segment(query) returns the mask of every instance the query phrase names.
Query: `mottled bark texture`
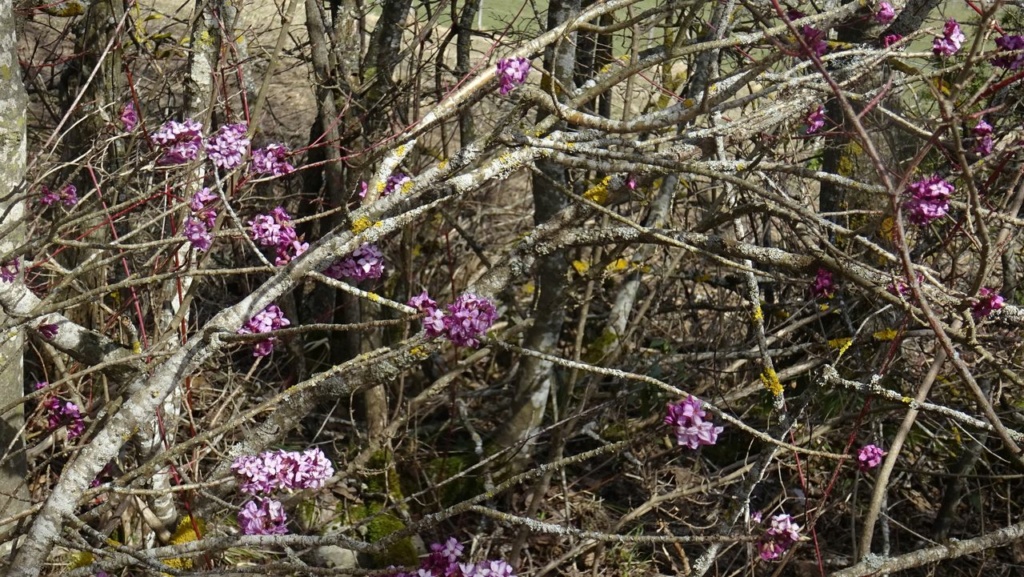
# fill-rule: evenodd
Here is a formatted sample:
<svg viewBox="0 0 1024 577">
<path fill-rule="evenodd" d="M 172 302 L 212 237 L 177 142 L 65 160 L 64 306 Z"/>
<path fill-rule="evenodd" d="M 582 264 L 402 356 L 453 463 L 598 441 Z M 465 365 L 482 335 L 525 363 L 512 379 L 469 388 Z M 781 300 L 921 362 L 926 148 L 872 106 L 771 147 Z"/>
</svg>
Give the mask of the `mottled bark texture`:
<svg viewBox="0 0 1024 577">
<path fill-rule="evenodd" d="M 21 70 L 16 53 L 16 25 L 11 0 L 0 0 L 0 229 L 5 233 L 0 239 L 0 261 L 5 263 L 13 258 L 12 251 L 24 241 L 25 230 L 21 225 L 25 210 L 25 202 L 14 199 L 22 193 L 19 186 L 24 175 L 26 160 L 26 114 L 27 96 L 21 80 Z M 25 509 L 28 504 L 28 493 L 25 481 L 26 463 L 21 432 L 24 422 L 24 405 L 19 405 L 3 415 L 0 424 L 0 516 L 7 517 Z M 5 330 L 0 337 L 0 407 L 23 397 L 23 331 L 19 329 Z M 8 327 L 15 320 L 8 318 L 6 306 L 0 314 L 0 323 Z M 13 282 L 20 283 L 20 278 Z"/>
<path fill-rule="evenodd" d="M 529 446 L 536 431 L 542 422 L 555 381 L 553 366 L 550 362 L 533 356 L 522 359 L 517 379 L 512 415 L 499 432 L 497 439 L 498 448 L 505 449 L 523 445 L 519 463 L 529 456 Z M 524 348 L 552 354 L 558 345 L 564 321 L 568 281 L 566 276 L 567 264 L 564 251 L 560 250 L 539 260 L 536 271 L 538 293 L 532 324 L 526 333 L 523 343 Z M 532 179 L 534 207 L 534 220 L 537 225 L 543 224 L 568 205 L 569 201 L 565 194 L 570 188 L 568 171 L 563 165 L 548 159 L 541 159 L 536 162 L 537 170 Z M 574 76 L 576 65 L 577 32 L 569 32 L 545 51 L 545 80 L 550 91 L 561 101 L 565 101 L 574 88 Z M 581 11 L 581 0 L 553 0 L 549 6 L 547 27 L 551 30 L 576 17 Z"/>
</svg>

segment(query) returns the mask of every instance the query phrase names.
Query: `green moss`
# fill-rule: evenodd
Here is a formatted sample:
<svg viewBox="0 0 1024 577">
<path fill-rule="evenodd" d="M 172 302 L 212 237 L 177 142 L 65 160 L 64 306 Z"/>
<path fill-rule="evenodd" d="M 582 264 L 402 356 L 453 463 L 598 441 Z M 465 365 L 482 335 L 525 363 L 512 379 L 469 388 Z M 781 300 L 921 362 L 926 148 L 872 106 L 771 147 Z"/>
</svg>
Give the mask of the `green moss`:
<svg viewBox="0 0 1024 577">
<path fill-rule="evenodd" d="M 384 508 L 380 502 L 376 502 L 358 506 L 350 512 L 350 522 L 357 522 L 364 519 L 370 519 L 365 526 L 367 540 L 372 543 L 376 542 L 398 531 L 405 529 L 406 525 L 402 520 L 390 513 L 380 513 Z M 407 537 L 397 541 L 389 546 L 383 551 L 372 555 L 370 560 L 373 568 L 378 569 L 385 568 L 389 566 L 413 566 L 418 564 L 418 554 L 411 538 Z"/>
<path fill-rule="evenodd" d="M 608 351 L 618 340 L 618 335 L 612 330 L 606 327 L 600 336 L 595 339 L 588 345 L 586 354 L 583 356 L 583 360 L 588 363 L 597 363 L 606 355 Z"/>
<path fill-rule="evenodd" d="M 472 474 L 463 476 L 437 489 L 437 496 L 443 507 L 449 507 L 483 492 L 484 488 L 481 477 L 477 475 Z M 475 464 L 475 460 L 467 455 L 449 455 L 442 458 L 432 459 L 425 464 L 424 469 L 431 482 L 437 485 L 453 477 L 457 476 Z"/>
</svg>

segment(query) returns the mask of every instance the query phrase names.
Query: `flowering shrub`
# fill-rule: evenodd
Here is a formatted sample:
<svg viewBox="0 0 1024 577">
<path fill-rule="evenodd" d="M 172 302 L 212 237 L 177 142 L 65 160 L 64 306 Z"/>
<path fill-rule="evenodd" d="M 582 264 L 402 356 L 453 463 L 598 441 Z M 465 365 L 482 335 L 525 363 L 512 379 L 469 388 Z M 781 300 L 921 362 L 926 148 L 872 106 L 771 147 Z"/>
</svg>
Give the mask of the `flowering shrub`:
<svg viewBox="0 0 1024 577">
<path fill-rule="evenodd" d="M 241 165 L 244 157 L 248 152 L 251 141 L 245 136 L 249 126 L 244 123 L 222 125 L 217 132 L 207 140 L 206 147 L 207 156 L 216 166 L 225 170 L 231 170 Z"/>
<path fill-rule="evenodd" d="M 47 396 L 42 404 L 47 418 L 47 424 L 48 430 L 52 431 L 66 424 L 68 439 L 75 439 L 85 431 L 84 419 L 77 404 L 69 401 L 65 401 L 55 396 Z M 34 385 L 37 390 L 47 387 L 49 383 L 44 381 Z"/>
<path fill-rule="evenodd" d="M 826 118 L 825 114 L 825 110 L 823 106 L 818 106 L 816 110 L 809 114 L 806 119 L 807 126 L 806 133 L 809 135 L 815 133 L 819 130 L 824 127 Z"/>
<path fill-rule="evenodd" d="M 368 243 L 363 245 L 347 257 L 335 261 L 329 268 L 324 271 L 325 275 L 337 279 L 348 278 L 357 282 L 369 279 L 378 279 L 384 274 L 384 266 L 383 255 L 375 244 Z"/>
<path fill-rule="evenodd" d="M 993 127 L 983 119 L 980 119 L 972 130 L 975 140 L 974 152 L 980 156 L 986 156 L 992 153 L 994 145 L 993 136 Z"/>
<path fill-rule="evenodd" d="M 1024 50 L 1024 36 L 1018 35 L 1002 35 L 994 41 L 1000 52 L 1005 52 L 1020 51 Z M 991 61 L 993 65 L 1011 70 L 1015 70 L 1020 67 L 1024 66 L 1024 51 L 1019 53 L 1010 55 L 998 56 Z"/>
<path fill-rule="evenodd" d="M 691 395 L 681 402 L 676 404 L 668 403 L 667 408 L 667 414 L 663 422 L 673 428 L 677 438 L 677 445 L 695 449 L 703 445 L 713 445 L 717 443 L 718 436 L 725 428 L 717 426 L 706 420 L 706 411 L 702 409 L 702 402 L 697 398 Z"/>
<path fill-rule="evenodd" d="M 162 155 L 157 163 L 163 165 L 177 165 L 195 160 L 202 149 L 202 124 L 187 118 L 184 122 L 168 121 L 155 132 L 151 134 L 151 141 L 162 150 Z"/>
<path fill-rule="evenodd" d="M 265 147 L 253 151 L 250 163 L 252 172 L 258 175 L 268 175 L 276 177 L 283 176 L 291 173 L 295 170 L 293 166 L 287 162 L 287 157 L 289 153 L 288 148 L 281 144 L 270 144 Z"/>
<path fill-rule="evenodd" d="M 125 131 L 129 132 L 133 132 L 139 121 L 139 118 L 133 102 L 128 102 L 123 108 L 120 116 L 120 120 Z"/>
<path fill-rule="evenodd" d="M 431 338 L 443 335 L 458 346 L 475 347 L 479 345 L 478 337 L 486 332 L 497 318 L 497 310 L 488 299 L 469 293 L 462 294 L 451 304 L 447 307 L 447 312 L 442 312 L 436 308 L 436 304 L 425 292 L 411 298 L 408 304 L 426 314 L 423 321 L 426 335 Z"/>
<path fill-rule="evenodd" d="M 887 2 L 881 2 L 874 16 L 876 22 L 883 25 L 888 24 L 895 18 L 895 12 L 891 4 Z"/>
<path fill-rule="evenodd" d="M 875 445 L 869 444 L 861 448 L 858 452 L 857 461 L 858 468 L 862 471 L 867 471 L 876 467 L 880 464 L 882 459 L 887 453 Z"/>
<path fill-rule="evenodd" d="M 530 70 L 530 61 L 523 57 L 515 57 L 498 60 L 497 71 L 500 85 L 499 90 L 502 95 L 506 95 L 516 87 L 524 83 Z"/>
<path fill-rule="evenodd" d="M 990 288 L 981 288 L 976 300 L 971 306 L 972 315 L 977 319 L 986 317 L 994 311 L 1004 307 L 1004 298 Z"/>
<path fill-rule="evenodd" d="M 283 313 L 280 308 L 273 304 L 270 304 L 262 311 L 248 321 L 236 332 L 239 334 L 259 334 L 266 333 L 280 329 L 290 325 L 290 321 L 284 317 Z M 266 339 L 257 343 L 254 349 L 253 355 L 257 357 L 262 357 L 270 355 L 274 349 L 275 339 Z"/>
<path fill-rule="evenodd" d="M 912 224 L 923 226 L 947 214 L 951 197 L 955 190 L 951 184 L 936 174 L 935 176 L 912 183 L 908 188 L 911 198 L 904 204 L 904 208 L 908 213 L 908 218 Z"/>
<path fill-rule="evenodd" d="M 475 563 L 463 563 L 459 561 L 465 548 L 453 536 L 443 543 L 431 543 L 429 555 L 421 561 L 420 568 L 416 571 L 408 573 L 404 572 L 395 573 L 392 577 L 515 577 L 514 569 L 504 560 L 488 560 Z"/>
<path fill-rule="evenodd" d="M 241 482 L 241 491 L 250 494 L 269 494 L 279 490 L 292 491 L 306 489 L 318 489 L 323 487 L 325 482 L 334 474 L 333 466 L 320 449 L 315 447 L 302 452 L 286 451 L 281 450 L 264 452 L 255 456 L 243 456 L 236 458 L 231 467 Z"/>
<path fill-rule="evenodd" d="M 281 503 L 272 499 L 259 498 L 247 501 L 239 512 L 237 518 L 239 526 L 244 535 L 275 535 L 287 533 L 287 516 Z"/>
<path fill-rule="evenodd" d="M 800 526 L 794 523 L 790 515 L 780 514 L 772 517 L 770 526 L 764 533 L 758 543 L 758 548 L 761 559 L 768 561 L 776 560 L 786 551 L 800 540 Z"/>
<path fill-rule="evenodd" d="M 819 268 L 811 288 L 812 295 L 816 298 L 833 298 L 836 288 L 832 273 L 828 270 L 824 268 Z"/>
<path fill-rule="evenodd" d="M 957 20 L 949 19 L 944 26 L 944 32 L 942 37 L 936 37 L 933 42 L 933 53 L 938 56 L 952 56 L 960 50 L 965 39 Z"/>
<path fill-rule="evenodd" d="M 811 25 L 806 24 L 799 27 L 798 30 L 811 53 L 819 57 L 823 56 L 828 50 L 826 32 Z M 802 12 L 795 10 L 789 10 L 787 14 L 790 21 L 799 19 L 805 16 Z"/>
<path fill-rule="evenodd" d="M 288 263 L 292 259 L 302 254 L 308 249 L 309 245 L 298 237 L 289 214 L 281 207 L 277 207 L 268 214 L 259 214 L 247 223 L 250 225 L 250 235 L 259 246 L 274 247 L 276 255 L 275 262 L 276 266 L 282 266 Z"/>
</svg>

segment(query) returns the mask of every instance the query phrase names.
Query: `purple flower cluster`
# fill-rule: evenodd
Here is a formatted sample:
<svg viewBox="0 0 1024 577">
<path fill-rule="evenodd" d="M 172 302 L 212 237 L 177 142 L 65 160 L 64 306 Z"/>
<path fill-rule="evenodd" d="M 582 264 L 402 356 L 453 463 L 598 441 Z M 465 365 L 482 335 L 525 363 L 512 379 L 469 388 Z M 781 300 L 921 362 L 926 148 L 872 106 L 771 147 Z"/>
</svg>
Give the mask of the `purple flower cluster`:
<svg viewBox="0 0 1024 577">
<path fill-rule="evenodd" d="M 993 135 L 993 127 L 982 118 L 978 122 L 972 130 L 975 140 L 974 152 L 980 156 L 985 156 L 990 155 L 994 147 Z"/>
<path fill-rule="evenodd" d="M 237 520 L 244 535 L 278 535 L 287 533 L 287 516 L 282 505 L 278 500 L 258 498 L 246 502 L 238 513 Z"/>
<path fill-rule="evenodd" d="M 899 278 L 887 287 L 887 291 L 891 294 L 901 296 L 906 296 L 911 294 L 911 287 L 909 286 L 904 278 Z M 917 284 L 919 285 L 923 282 L 924 278 L 921 273 L 917 273 L 916 276 Z"/>
<path fill-rule="evenodd" d="M 448 306 L 446 312 L 439 311 L 435 301 L 424 292 L 408 300 L 409 305 L 425 314 L 423 323 L 426 334 L 429 338 L 444 336 L 457 346 L 474 347 L 479 345 L 478 337 L 486 332 L 497 318 L 497 310 L 489 300 L 471 293 L 464 293 Z"/>
<path fill-rule="evenodd" d="M 336 261 L 323 272 L 326 276 L 337 279 L 348 278 L 357 282 L 369 279 L 378 279 L 383 275 L 384 271 L 383 255 L 377 245 L 367 242 L 357 249 L 349 256 Z"/>
<path fill-rule="evenodd" d="M 218 200 L 217 195 L 205 187 L 195 194 L 188 205 L 194 214 L 185 220 L 183 228 L 183 234 L 195 249 L 205 252 L 211 247 L 213 238 L 210 230 L 214 227 L 218 213 L 211 205 Z"/>
<path fill-rule="evenodd" d="M 183 122 L 168 121 L 150 136 L 154 144 L 161 148 L 163 154 L 157 163 L 163 165 L 177 165 L 192 161 L 197 158 L 202 147 L 202 124 L 191 119 L 187 119 Z"/>
<path fill-rule="evenodd" d="M 951 184 L 936 174 L 931 177 L 915 182 L 910 185 L 908 190 L 911 195 L 910 199 L 904 203 L 904 209 L 907 210 L 910 222 L 919 226 L 924 226 L 937 219 L 947 215 L 950 199 L 955 190 Z"/>
<path fill-rule="evenodd" d="M 240 334 L 260 334 L 278 330 L 290 325 L 290 321 L 284 317 L 283 313 L 278 306 L 271 304 L 248 321 L 236 332 Z M 264 357 L 270 355 L 274 349 L 275 339 L 271 338 L 258 342 L 254 348 L 253 357 Z"/>
<path fill-rule="evenodd" d="M 685 400 L 677 404 L 669 403 L 664 423 L 674 428 L 678 445 L 696 449 L 702 445 L 715 445 L 719 435 L 724 429 L 720 426 L 716 427 L 710 421 L 706 420 L 706 411 L 702 409 L 702 402 L 690 394 Z"/>
<path fill-rule="evenodd" d="M 884 36 L 883 41 L 883 47 L 887 48 L 896 43 L 900 41 L 903 37 L 898 34 L 889 34 Z"/>
<path fill-rule="evenodd" d="M 280 490 L 320 489 L 335 472 L 331 463 L 319 448 L 314 447 L 301 452 L 293 451 L 267 451 L 255 456 L 251 455 L 236 458 L 231 467 L 241 482 L 241 491 L 252 495 L 267 494 Z"/>
<path fill-rule="evenodd" d="M 85 424 L 79 407 L 75 403 L 62 400 L 55 396 L 47 396 L 42 404 L 46 413 L 48 430 L 54 430 L 63 425 L 67 425 L 68 439 L 75 439 L 85 431 Z M 37 390 L 47 387 L 48 383 L 44 381 L 35 384 Z"/>
<path fill-rule="evenodd" d="M 979 292 L 977 299 L 971 306 L 972 316 L 977 319 L 986 317 L 996 310 L 1004 308 L 1004 298 L 993 290 L 986 288 L 982 288 Z"/>
<path fill-rule="evenodd" d="M 275 264 L 281 267 L 306 251 L 309 245 L 298 238 L 289 214 L 280 206 L 271 211 L 269 215 L 263 214 L 258 215 L 248 222 L 252 238 L 261 246 L 274 247 L 276 252 Z"/>
<path fill-rule="evenodd" d="M 823 106 L 818 106 L 816 110 L 810 113 L 806 118 L 806 122 L 808 126 L 805 133 L 809 135 L 815 133 L 819 130 L 824 127 L 826 118 L 825 114 L 825 110 Z"/>
<path fill-rule="evenodd" d="M 874 16 L 875 21 L 883 25 L 890 23 L 895 17 L 895 12 L 892 6 L 889 2 L 881 2 L 877 11 Z"/>
<path fill-rule="evenodd" d="M 794 523 L 789 514 L 781 514 L 773 517 L 770 526 L 758 542 L 759 555 L 763 560 L 768 561 L 777 559 L 787 550 L 800 540 L 800 526 Z"/>
<path fill-rule="evenodd" d="M 999 67 L 1014 70 L 1024 66 L 1024 52 L 1019 52 L 1024 50 L 1024 36 L 1018 35 L 1004 35 L 994 40 L 1000 52 L 1005 52 L 1018 51 L 1019 53 L 1011 55 L 1005 55 L 997 57 L 992 60 L 992 64 Z"/>
<path fill-rule="evenodd" d="M 41 324 L 36 327 L 36 329 L 45 340 L 49 341 L 54 339 L 57 335 L 59 331 L 59 325 L 55 323 L 50 324 Z"/>
<path fill-rule="evenodd" d="M 500 59 L 497 65 L 497 70 L 500 86 L 499 91 L 501 95 L 506 95 L 518 86 L 525 82 L 531 67 L 530 62 L 527 58 L 521 57 Z"/>
<path fill-rule="evenodd" d="M 858 453 L 857 460 L 858 468 L 863 472 L 873 469 L 879 465 L 882 459 L 887 453 L 877 446 L 872 443 L 861 448 Z"/>
<path fill-rule="evenodd" d="M 59 193 L 51 190 L 45 184 L 42 188 L 39 203 L 45 206 L 51 206 L 59 201 L 67 207 L 75 206 L 79 200 L 77 196 L 77 188 L 71 184 L 67 184 Z"/>
<path fill-rule="evenodd" d="M 410 573 L 400 572 L 391 577 L 516 577 L 513 568 L 503 560 L 487 560 L 476 563 L 463 563 L 459 561 L 464 551 L 464 546 L 457 541 L 453 536 L 443 543 L 435 543 L 430 545 L 431 553 L 421 561 L 420 569 Z"/>
<path fill-rule="evenodd" d="M 20 271 L 20 258 L 16 258 L 7 263 L 0 265 L 0 278 L 3 282 L 10 283 L 14 281 Z"/>
<path fill-rule="evenodd" d="M 126 132 L 132 132 L 139 122 L 139 118 L 133 102 L 128 102 L 123 108 L 120 116 L 120 120 Z"/>
<path fill-rule="evenodd" d="M 798 29 L 811 53 L 819 57 L 823 56 L 828 51 L 828 45 L 826 39 L 826 35 L 824 31 L 809 25 L 803 25 Z M 799 19 L 805 16 L 802 12 L 795 10 L 790 10 L 786 13 L 790 21 Z"/>
<path fill-rule="evenodd" d="M 286 159 L 289 153 L 288 148 L 281 144 L 270 144 L 265 147 L 253 150 L 250 165 L 252 172 L 258 175 L 270 175 L 276 177 L 283 176 L 292 173 L 295 169 Z"/>
<path fill-rule="evenodd" d="M 280 490 L 320 489 L 335 472 L 331 463 L 319 448 L 312 448 L 301 452 L 283 451 L 268 451 L 256 456 L 243 456 L 236 459 L 231 468 L 241 481 L 241 491 L 252 495 L 267 494 Z M 247 535 L 286 534 L 287 517 L 280 501 L 268 498 L 258 497 L 245 503 L 238 515 L 238 521 L 243 533 Z"/>
<path fill-rule="evenodd" d="M 816 274 L 815 280 L 811 287 L 812 296 L 816 298 L 833 298 L 836 289 L 836 285 L 832 273 L 828 270 L 824 268 L 819 268 Z"/>
<path fill-rule="evenodd" d="M 220 127 L 216 133 L 208 138 L 206 144 L 206 154 L 215 165 L 225 170 L 231 170 L 241 165 L 244 157 L 248 152 L 251 143 L 246 134 L 248 127 L 246 123 L 238 123 L 236 124 L 227 124 Z"/>
<path fill-rule="evenodd" d="M 965 35 L 963 34 L 957 21 L 953 19 L 949 19 L 945 24 L 942 37 L 936 37 L 933 41 L 933 53 L 937 56 L 952 56 L 960 50 L 965 39 Z"/>
<path fill-rule="evenodd" d="M 382 196 L 387 196 L 395 192 L 400 192 L 404 186 L 412 181 L 411 177 L 403 173 L 393 173 L 386 181 Z"/>
</svg>

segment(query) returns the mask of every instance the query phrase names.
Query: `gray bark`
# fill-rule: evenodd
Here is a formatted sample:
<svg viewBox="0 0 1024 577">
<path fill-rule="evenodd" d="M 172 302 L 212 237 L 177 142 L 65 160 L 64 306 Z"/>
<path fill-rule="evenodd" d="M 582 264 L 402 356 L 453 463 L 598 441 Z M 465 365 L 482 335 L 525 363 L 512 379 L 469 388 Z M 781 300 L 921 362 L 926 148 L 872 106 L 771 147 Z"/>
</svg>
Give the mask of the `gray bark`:
<svg viewBox="0 0 1024 577">
<path fill-rule="evenodd" d="M 13 200 L 20 193 L 19 186 L 24 175 L 26 164 L 26 116 L 27 96 L 21 80 L 21 72 L 16 49 L 16 24 L 11 0 L 1 0 L 0 5 L 0 195 L 0 228 L 8 232 L 0 241 L 0 254 L 4 263 L 9 262 L 13 250 L 23 242 L 25 231 L 20 224 L 25 212 L 24 200 Z M 28 493 L 24 478 L 27 468 L 20 431 L 24 424 L 24 406 L 20 405 L 4 414 L 0 423 L 0 455 L 3 459 L 0 468 L 0 518 L 23 511 L 28 505 Z M 5 334 L 0 343 L 0 407 L 23 397 L 23 334 L 21 330 Z M 8 319 L 5 313 L 0 312 L 0 323 L 6 323 Z M 20 283 L 20 278 L 13 282 Z"/>
</svg>

